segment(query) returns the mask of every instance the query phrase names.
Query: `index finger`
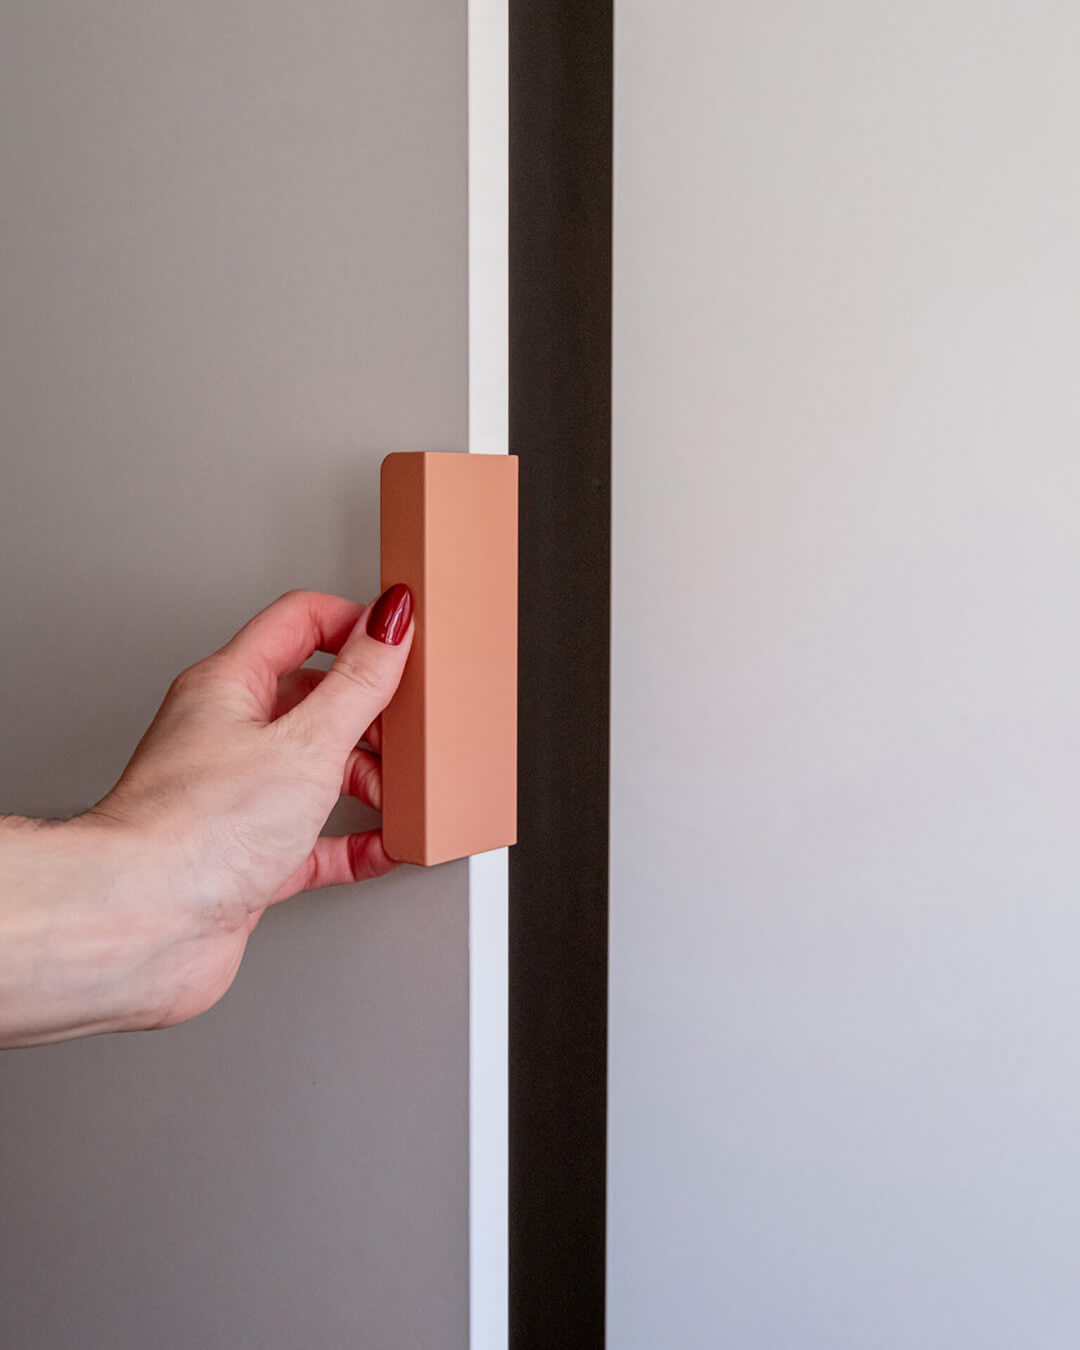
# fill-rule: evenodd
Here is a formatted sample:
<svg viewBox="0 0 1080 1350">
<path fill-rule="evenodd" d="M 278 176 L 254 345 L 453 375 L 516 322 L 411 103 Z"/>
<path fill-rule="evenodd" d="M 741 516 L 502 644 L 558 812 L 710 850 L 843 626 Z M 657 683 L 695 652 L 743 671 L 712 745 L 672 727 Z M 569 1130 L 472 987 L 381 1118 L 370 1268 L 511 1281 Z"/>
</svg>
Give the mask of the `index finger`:
<svg viewBox="0 0 1080 1350">
<path fill-rule="evenodd" d="M 333 666 L 304 699 L 280 719 L 281 726 L 303 727 L 307 739 L 321 740 L 345 755 L 374 724 L 396 691 L 412 646 L 415 630 L 412 620 L 412 597 L 407 587 L 400 585 L 390 588 L 375 606 L 368 608 L 365 622 L 358 623 L 344 643 Z M 402 632 L 399 628 L 393 636 L 369 634 L 366 629 L 372 618 L 378 619 L 380 606 L 388 597 L 397 605 L 398 622 L 409 624 Z"/>
</svg>

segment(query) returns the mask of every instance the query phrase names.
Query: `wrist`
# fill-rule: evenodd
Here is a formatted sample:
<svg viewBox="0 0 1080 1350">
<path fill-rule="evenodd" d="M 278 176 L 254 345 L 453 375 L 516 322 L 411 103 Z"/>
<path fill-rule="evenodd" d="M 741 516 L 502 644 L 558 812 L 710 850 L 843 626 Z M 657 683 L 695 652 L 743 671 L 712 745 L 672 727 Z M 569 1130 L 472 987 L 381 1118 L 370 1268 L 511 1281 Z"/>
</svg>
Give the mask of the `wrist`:
<svg viewBox="0 0 1080 1350">
<path fill-rule="evenodd" d="M 151 946 L 146 907 L 137 903 L 139 851 L 122 826 L 92 812 L 64 821 L 0 817 L 0 1046 L 22 1046 L 71 1037 L 152 1025 L 155 1017 L 151 994 L 138 978 L 142 954 Z"/>
</svg>

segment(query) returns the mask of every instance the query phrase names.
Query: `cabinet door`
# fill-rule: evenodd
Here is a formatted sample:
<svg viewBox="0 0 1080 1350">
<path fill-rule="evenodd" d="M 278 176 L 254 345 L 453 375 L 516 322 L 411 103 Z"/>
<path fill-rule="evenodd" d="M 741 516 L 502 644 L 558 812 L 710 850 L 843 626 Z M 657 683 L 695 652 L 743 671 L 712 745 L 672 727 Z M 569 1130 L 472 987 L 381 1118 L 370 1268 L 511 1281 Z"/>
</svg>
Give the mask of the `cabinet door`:
<svg viewBox="0 0 1080 1350">
<path fill-rule="evenodd" d="M 368 599 L 378 587 L 378 462 L 391 450 L 463 450 L 468 444 L 467 4 L 418 0 L 376 4 L 45 0 L 5 7 L 0 22 L 0 405 L 0 623 L 7 638 L 0 668 L 0 810 L 58 816 L 86 807 L 110 787 L 172 677 L 283 590 L 299 585 Z M 464 861 L 292 901 L 264 917 L 232 992 L 203 1018 L 164 1033 L 100 1038 L 0 1056 L 0 1343 L 53 1350 L 183 1348 L 450 1350 L 467 1345 L 469 1241 L 469 864 Z M 481 868 L 496 945 L 485 953 L 484 1017 L 504 994 L 497 937 L 505 890 L 498 857 Z M 487 1278 L 499 1284 L 498 1175 L 488 1189 Z M 498 1095 L 484 1107 L 498 1163 Z M 481 1048 L 498 1061 L 498 1024 Z"/>
<path fill-rule="evenodd" d="M 615 1350 L 912 1350 L 1074 1346 L 1080 1336 L 1075 1270 L 1080 1033 L 1078 808 L 1080 503 L 1079 16 L 1071 5 L 896 4 L 615 0 L 613 733 L 607 1343 Z"/>
</svg>

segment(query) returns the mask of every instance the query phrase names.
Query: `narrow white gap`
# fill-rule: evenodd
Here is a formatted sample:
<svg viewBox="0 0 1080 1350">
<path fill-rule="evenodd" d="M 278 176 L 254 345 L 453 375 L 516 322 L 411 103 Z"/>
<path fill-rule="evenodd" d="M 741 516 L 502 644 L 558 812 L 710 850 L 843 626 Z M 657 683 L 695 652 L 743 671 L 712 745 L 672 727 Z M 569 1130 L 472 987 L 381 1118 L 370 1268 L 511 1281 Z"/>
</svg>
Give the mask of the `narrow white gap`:
<svg viewBox="0 0 1080 1350">
<path fill-rule="evenodd" d="M 469 1350 L 508 1350 L 508 867 L 506 849 L 469 859 Z M 468 74 L 469 452 L 507 453 L 508 429 L 508 0 L 468 0 Z"/>
<path fill-rule="evenodd" d="M 507 453 L 508 429 L 508 0 L 468 0 L 468 37 L 469 389 L 469 450 L 473 453 Z"/>
<path fill-rule="evenodd" d="M 507 851 L 502 849 L 470 859 L 470 942 L 470 1086 L 469 1090 L 470 1214 L 470 1350 L 506 1350 L 508 1339 L 508 1205 L 507 940 Z"/>
</svg>

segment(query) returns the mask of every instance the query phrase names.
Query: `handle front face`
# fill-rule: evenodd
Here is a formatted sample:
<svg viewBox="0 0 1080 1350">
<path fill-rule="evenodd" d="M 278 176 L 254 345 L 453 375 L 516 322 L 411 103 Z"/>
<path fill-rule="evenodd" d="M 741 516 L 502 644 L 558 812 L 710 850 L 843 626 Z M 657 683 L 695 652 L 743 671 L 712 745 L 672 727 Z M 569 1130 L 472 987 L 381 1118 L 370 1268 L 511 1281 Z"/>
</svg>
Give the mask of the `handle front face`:
<svg viewBox="0 0 1080 1350">
<path fill-rule="evenodd" d="M 416 639 L 401 686 L 383 716 L 383 836 L 388 854 L 401 861 L 430 865 L 512 844 L 516 838 L 517 576 L 517 461 L 515 457 L 421 452 L 390 455 L 383 461 L 381 491 L 382 586 L 408 583 L 415 598 Z"/>
</svg>

